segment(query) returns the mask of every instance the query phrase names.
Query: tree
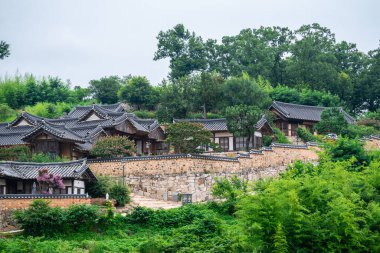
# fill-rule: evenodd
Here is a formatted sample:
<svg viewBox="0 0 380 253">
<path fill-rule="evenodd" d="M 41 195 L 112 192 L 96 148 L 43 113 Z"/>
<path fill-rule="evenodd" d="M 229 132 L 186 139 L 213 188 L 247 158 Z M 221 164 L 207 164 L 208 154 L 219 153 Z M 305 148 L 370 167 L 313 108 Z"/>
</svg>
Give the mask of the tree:
<svg viewBox="0 0 380 253">
<path fill-rule="evenodd" d="M 130 202 L 130 195 L 129 197 L 130 192 L 128 187 L 124 185 L 114 184 L 110 189 L 110 198 L 115 199 L 116 201 L 116 205 L 122 207 L 126 206 L 124 205 Z"/>
<path fill-rule="evenodd" d="M 202 72 L 200 75 L 200 80 L 197 81 L 195 85 L 196 99 L 196 104 L 195 108 L 203 107 L 203 117 L 206 118 L 207 116 L 207 112 L 217 108 L 217 105 L 221 96 L 221 90 L 223 86 L 224 82 L 224 78 L 216 73 L 212 73 Z"/>
<path fill-rule="evenodd" d="M 249 145 L 251 141 L 251 137 L 253 137 L 256 130 L 256 126 L 257 122 L 261 119 L 262 115 L 262 110 L 256 106 L 236 105 L 237 106 L 227 107 L 226 112 L 227 126 L 229 131 L 238 137 L 247 137 L 246 146 L 246 150 L 249 151 Z"/>
<path fill-rule="evenodd" d="M 13 120 L 17 116 L 17 112 L 8 106 L 9 105 L 4 104 L 0 104 L 0 122 L 4 122 Z"/>
<path fill-rule="evenodd" d="M 337 108 L 330 108 L 325 110 L 324 110 L 321 115 L 321 120 L 315 125 L 315 129 L 318 133 L 322 134 L 333 133 L 338 134 L 342 134 L 346 131 L 348 127 L 348 123 L 344 117 L 343 112 L 342 114 L 341 109 Z"/>
<path fill-rule="evenodd" d="M 8 44 L 4 41 L 0 41 L 0 60 L 2 60 L 10 55 L 9 44 Z"/>
<path fill-rule="evenodd" d="M 160 31 L 157 37 L 158 41 L 157 50 L 154 56 L 154 61 L 167 58 L 170 58 L 170 77 L 174 80 L 190 74 L 194 71 L 204 70 L 207 68 L 206 53 L 204 44 L 202 38 L 186 29 L 182 24 L 177 24 L 174 28 L 167 31 L 166 32 Z"/>
<path fill-rule="evenodd" d="M 146 77 L 138 76 L 130 78 L 126 84 L 119 89 L 118 95 L 120 100 L 125 101 L 137 107 L 138 110 L 143 109 L 154 109 L 154 108 L 158 102 L 159 96 L 158 92 L 152 87 Z"/>
<path fill-rule="evenodd" d="M 246 73 L 241 77 L 232 77 L 226 81 L 223 90 L 223 102 L 225 107 L 229 106 L 242 105 L 249 105 L 256 106 L 260 108 L 268 108 L 271 102 L 268 92 L 263 89 L 259 87 L 255 80 L 251 79 Z"/>
<path fill-rule="evenodd" d="M 38 183 L 39 187 L 40 193 L 43 193 L 48 194 L 50 189 L 52 190 L 65 189 L 65 186 L 63 182 L 62 177 L 58 175 L 54 175 L 48 172 L 48 169 L 42 169 L 38 171 L 38 175 L 36 179 Z"/>
<path fill-rule="evenodd" d="M 127 138 L 126 136 L 106 136 L 98 139 L 90 153 L 94 156 L 97 157 L 110 157 L 131 156 L 135 151 L 135 143 Z"/>
<path fill-rule="evenodd" d="M 200 124 L 188 122 L 177 122 L 179 123 L 170 124 L 166 129 L 167 137 L 165 141 L 169 144 L 172 145 L 177 153 L 198 153 L 203 151 L 199 147 L 210 145 L 214 146 L 211 140 L 212 135 L 210 131 L 204 129 L 202 125 Z"/>
<path fill-rule="evenodd" d="M 116 103 L 118 100 L 118 95 L 117 97 L 118 92 L 121 87 L 120 78 L 116 76 L 112 76 L 108 77 L 104 77 L 99 80 L 91 80 L 90 83 L 90 89 L 95 98 L 101 103 L 104 104 L 109 104 Z"/>
<path fill-rule="evenodd" d="M 270 97 L 274 100 L 289 103 L 308 105 L 315 106 L 322 106 L 329 107 L 340 106 L 341 104 L 340 98 L 336 95 L 332 95 L 331 93 L 315 90 L 313 90 L 306 88 L 300 90 L 298 89 L 282 85 L 277 85 L 270 93 Z"/>
</svg>

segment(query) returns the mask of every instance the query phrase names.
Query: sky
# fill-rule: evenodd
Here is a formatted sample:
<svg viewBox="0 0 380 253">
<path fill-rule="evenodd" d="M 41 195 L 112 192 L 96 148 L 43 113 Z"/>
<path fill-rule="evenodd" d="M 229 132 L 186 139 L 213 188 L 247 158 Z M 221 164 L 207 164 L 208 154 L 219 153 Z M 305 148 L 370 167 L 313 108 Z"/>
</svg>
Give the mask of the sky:
<svg viewBox="0 0 380 253">
<path fill-rule="evenodd" d="M 17 74 L 31 73 L 38 77 L 49 76 L 57 76 L 65 81 L 69 79 L 73 85 L 87 86 L 90 80 L 112 75 L 124 76 L 129 74 L 146 76 L 152 84 L 159 84 L 169 73 L 169 60 L 154 61 L 153 57 L 157 47 L 157 34 L 162 30 L 167 30 L 180 23 L 204 39 L 211 38 L 220 40 L 224 35 L 235 35 L 245 28 L 257 28 L 261 26 L 282 26 L 296 29 L 305 24 L 318 23 L 329 28 L 336 36 L 337 41 L 344 40 L 355 43 L 361 51 L 367 52 L 379 46 L 380 32 L 380 0 L 275 0 L 193 0 L 189 1 L 177 0 L 142 1 L 119 0 L 0 0 L 0 38 L 11 45 L 11 56 L 0 61 L 0 78 Z"/>
</svg>

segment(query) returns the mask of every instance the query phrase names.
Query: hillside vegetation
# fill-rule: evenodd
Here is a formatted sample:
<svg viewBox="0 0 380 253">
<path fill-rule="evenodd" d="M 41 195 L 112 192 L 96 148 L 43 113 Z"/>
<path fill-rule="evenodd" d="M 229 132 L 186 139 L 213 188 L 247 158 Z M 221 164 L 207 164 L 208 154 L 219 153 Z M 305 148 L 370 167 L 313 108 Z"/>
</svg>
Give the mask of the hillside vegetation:
<svg viewBox="0 0 380 253">
<path fill-rule="evenodd" d="M 113 213 L 112 209 L 105 208 L 102 212 L 96 207 L 75 206 L 67 211 L 49 207 L 43 203 L 35 203 L 30 212 L 26 211 L 18 214 L 18 219 L 22 226 L 29 226 L 24 236 L 0 240 L 0 252 L 379 252 L 380 238 L 380 151 L 365 152 L 360 141 L 341 139 L 328 145 L 320 156 L 320 163 L 316 165 L 298 162 L 290 166 L 280 177 L 248 182 L 235 178 L 218 180 L 213 189 L 214 197 L 225 199 L 221 202 L 210 202 L 202 204 L 190 204 L 176 209 L 155 211 L 139 207 L 125 217 Z"/>
</svg>

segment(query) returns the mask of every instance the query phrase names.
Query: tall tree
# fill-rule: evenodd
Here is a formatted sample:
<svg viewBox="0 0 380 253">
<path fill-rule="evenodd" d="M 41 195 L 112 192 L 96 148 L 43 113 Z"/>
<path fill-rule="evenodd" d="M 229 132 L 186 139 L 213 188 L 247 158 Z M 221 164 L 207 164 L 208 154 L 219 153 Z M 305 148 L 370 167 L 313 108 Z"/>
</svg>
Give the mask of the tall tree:
<svg viewBox="0 0 380 253">
<path fill-rule="evenodd" d="M 174 28 L 164 32 L 164 31 L 159 32 L 157 37 L 158 41 L 158 48 L 154 56 L 154 60 L 169 58 L 170 62 L 170 77 L 175 80 L 186 75 L 190 74 L 194 71 L 204 70 L 207 68 L 207 64 L 205 46 L 201 37 L 186 29 L 182 24 L 177 24 Z"/>
<path fill-rule="evenodd" d="M 4 41 L 0 41 L 0 60 L 2 60 L 10 55 L 9 44 L 8 44 Z"/>
<path fill-rule="evenodd" d="M 195 86 L 196 98 L 196 103 L 195 108 L 202 107 L 203 111 L 203 117 L 207 119 L 207 112 L 212 111 L 210 110 L 216 109 L 218 103 L 221 96 L 221 90 L 223 86 L 224 82 L 224 78 L 220 75 L 216 73 L 212 73 L 202 72 L 198 81 Z"/>
<path fill-rule="evenodd" d="M 100 103 L 105 104 L 109 104 L 116 103 L 118 100 L 118 95 L 117 95 L 120 88 L 121 87 L 120 78 L 116 76 L 111 76 L 109 77 L 104 77 L 99 80 L 91 80 L 90 83 L 90 89 L 95 98 L 99 100 Z"/>
<path fill-rule="evenodd" d="M 255 129 L 256 131 L 256 126 L 257 122 L 261 119 L 262 115 L 262 111 L 259 107 L 255 106 L 241 105 L 237 105 L 235 106 L 227 107 L 226 112 L 227 126 L 229 131 L 238 137 L 247 137 L 246 146 L 246 150 L 249 151 L 249 143 L 251 143 L 251 139 L 254 135 Z"/>
<path fill-rule="evenodd" d="M 153 109 L 158 102 L 159 96 L 158 92 L 152 87 L 146 77 L 136 76 L 129 79 L 127 83 L 121 87 L 118 93 L 120 100 L 125 101 L 137 107 L 138 110 L 143 109 Z"/>
<path fill-rule="evenodd" d="M 344 117 L 343 113 L 337 108 L 329 108 L 331 109 L 324 110 L 321 115 L 321 121 L 315 125 L 315 129 L 316 129 L 318 133 L 323 134 L 331 133 L 340 134 L 344 134 L 348 127 L 348 124 Z"/>
<path fill-rule="evenodd" d="M 317 24 L 310 25 L 302 25 L 295 33 L 297 37 L 295 42 L 291 47 L 291 56 L 288 60 L 287 69 L 287 78 L 284 82 L 289 85 L 304 84 L 313 89 L 321 90 L 323 89 L 330 90 L 330 85 L 337 83 L 337 69 L 336 67 L 337 61 L 334 54 L 335 35 L 328 29 Z"/>
<path fill-rule="evenodd" d="M 255 80 L 251 78 L 246 74 L 241 77 L 232 77 L 226 81 L 223 90 L 223 102 L 225 107 L 243 104 L 246 105 L 251 105 L 256 106 L 260 108 L 265 108 L 269 106 L 271 102 L 269 96 L 268 92 L 260 87 Z"/>
</svg>

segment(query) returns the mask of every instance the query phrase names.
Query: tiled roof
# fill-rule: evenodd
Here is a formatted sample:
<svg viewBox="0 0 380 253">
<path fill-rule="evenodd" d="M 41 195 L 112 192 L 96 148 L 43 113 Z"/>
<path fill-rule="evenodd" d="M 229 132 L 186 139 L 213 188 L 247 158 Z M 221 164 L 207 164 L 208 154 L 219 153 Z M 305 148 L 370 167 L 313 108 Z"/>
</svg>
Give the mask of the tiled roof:
<svg viewBox="0 0 380 253">
<path fill-rule="evenodd" d="M 227 122 L 225 118 L 221 118 L 219 119 L 174 119 L 174 122 L 189 122 L 202 124 L 204 127 L 206 129 L 212 132 L 213 131 L 228 131 L 227 124 Z"/>
<path fill-rule="evenodd" d="M 74 108 L 71 112 L 69 112 L 67 116 L 71 118 L 80 118 L 85 115 L 88 111 L 92 109 L 93 106 L 91 105 L 89 106 L 78 106 Z M 119 103 L 115 103 L 117 104 L 105 105 L 97 105 L 97 107 L 101 107 L 103 109 L 108 110 L 114 112 L 119 112 L 123 111 L 123 108 L 121 104 Z"/>
<path fill-rule="evenodd" d="M 271 106 L 270 108 L 274 108 L 276 110 L 284 117 L 288 119 L 306 120 L 319 122 L 321 119 L 321 115 L 323 111 L 329 108 L 329 107 L 310 106 L 304 105 L 295 104 L 287 103 L 276 101 L 274 101 Z M 355 119 L 346 112 L 343 109 L 339 107 L 339 109 L 343 114 L 348 123 L 353 124 L 355 123 Z"/>
<path fill-rule="evenodd" d="M 141 134 L 147 135 L 159 126 L 157 120 L 147 119 L 139 119 L 132 113 L 124 112 L 123 106 L 119 103 L 111 105 L 101 105 L 79 106 L 74 109 L 67 115 L 58 119 L 51 119 L 35 116 L 28 113 L 24 112 L 16 119 L 10 123 L 0 123 L 0 146 L 4 146 L 24 144 L 31 138 L 42 131 L 46 132 L 58 138 L 74 142 L 78 144 L 78 148 L 85 150 L 92 147 L 92 141 L 102 132 L 106 129 L 111 128 L 127 121 Z M 85 121 L 86 116 L 94 112 L 102 119 Z M 27 121 L 30 125 L 16 125 L 23 119 Z"/>
<path fill-rule="evenodd" d="M 0 133 L 0 146 L 20 145 L 22 145 L 26 144 L 22 139 L 23 137 L 24 136 L 19 133 L 9 133 L 3 134 L 5 133 Z"/>
<path fill-rule="evenodd" d="M 84 143 L 85 141 L 79 136 L 64 126 L 58 126 L 46 123 L 47 122 L 43 121 L 38 125 L 34 129 L 23 136 L 22 140 L 26 140 L 33 136 L 35 134 L 41 131 L 44 131 L 60 139 L 68 140 L 70 141 Z"/>
<path fill-rule="evenodd" d="M 42 169 L 48 169 L 48 172 L 52 174 L 61 176 L 63 178 L 80 178 L 86 172 L 91 178 L 95 178 L 95 177 L 87 165 L 86 160 L 78 160 L 73 162 L 51 163 L 35 163 L 13 162 L 0 162 L 0 176 L 4 176 L 23 179 L 35 179 L 38 175 L 38 171 Z"/>
<path fill-rule="evenodd" d="M 224 118 L 221 118 L 217 119 L 174 119 L 174 122 L 189 122 L 203 124 L 204 128 L 212 132 L 215 131 L 228 131 L 227 122 L 228 121 Z M 260 130 L 267 122 L 266 118 L 262 117 L 257 123 L 257 129 Z"/>
</svg>

